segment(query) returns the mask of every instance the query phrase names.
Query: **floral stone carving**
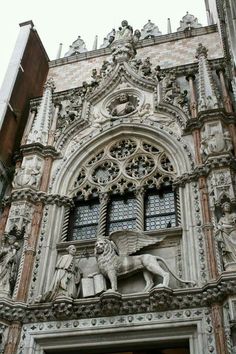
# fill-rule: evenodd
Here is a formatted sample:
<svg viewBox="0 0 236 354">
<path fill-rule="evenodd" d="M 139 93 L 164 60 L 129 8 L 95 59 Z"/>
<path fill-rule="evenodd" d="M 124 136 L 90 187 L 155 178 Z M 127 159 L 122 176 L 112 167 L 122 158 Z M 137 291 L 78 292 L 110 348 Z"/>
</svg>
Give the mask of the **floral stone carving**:
<svg viewBox="0 0 236 354">
<path fill-rule="evenodd" d="M 158 243 L 162 241 L 164 237 L 156 239 L 146 235 L 139 231 L 130 231 L 128 230 L 124 231 L 119 231 L 113 232 L 110 236 L 110 240 L 106 238 L 99 238 L 95 245 L 95 253 L 97 260 L 99 269 L 104 276 L 110 280 L 111 287 L 108 291 L 113 292 L 117 292 L 117 278 L 120 276 L 128 276 L 139 271 L 143 271 L 143 274 L 146 284 L 144 291 L 145 292 L 149 291 L 154 286 L 153 277 L 154 275 L 158 275 L 163 278 L 163 282 L 154 287 L 168 287 L 169 283 L 170 272 L 180 283 L 196 285 L 191 281 L 182 280 L 171 271 L 165 261 L 161 257 L 148 254 L 130 256 L 146 246 Z M 164 271 L 158 261 L 162 262 L 169 271 L 169 272 Z"/>
</svg>

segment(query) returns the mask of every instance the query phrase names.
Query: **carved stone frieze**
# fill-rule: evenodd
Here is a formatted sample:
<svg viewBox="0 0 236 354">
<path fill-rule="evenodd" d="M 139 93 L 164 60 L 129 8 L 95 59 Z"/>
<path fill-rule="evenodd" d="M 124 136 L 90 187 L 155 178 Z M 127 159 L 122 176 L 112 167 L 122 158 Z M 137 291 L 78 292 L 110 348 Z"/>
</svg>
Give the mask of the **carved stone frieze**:
<svg viewBox="0 0 236 354">
<path fill-rule="evenodd" d="M 210 283 L 201 288 L 175 289 L 161 288 L 152 290 L 148 293 L 143 293 L 128 295 L 123 295 L 115 300 L 120 308 L 116 308 L 120 315 L 147 313 L 154 311 L 178 311 L 182 309 L 185 311 L 195 311 L 211 304 L 224 302 L 227 297 L 232 295 L 236 295 L 236 280 L 231 272 L 230 277 L 225 272 L 219 280 Z M 101 298 L 95 297 L 96 298 L 73 300 L 72 302 L 67 299 L 59 299 L 51 303 L 28 304 L 20 303 L 7 299 L 0 298 L 0 315 L 2 320 L 13 321 L 19 321 L 23 323 L 28 323 L 49 321 L 53 321 L 59 318 L 73 319 L 94 318 L 104 315 L 105 308 L 101 306 Z M 108 300 L 108 309 L 112 303 Z"/>
</svg>

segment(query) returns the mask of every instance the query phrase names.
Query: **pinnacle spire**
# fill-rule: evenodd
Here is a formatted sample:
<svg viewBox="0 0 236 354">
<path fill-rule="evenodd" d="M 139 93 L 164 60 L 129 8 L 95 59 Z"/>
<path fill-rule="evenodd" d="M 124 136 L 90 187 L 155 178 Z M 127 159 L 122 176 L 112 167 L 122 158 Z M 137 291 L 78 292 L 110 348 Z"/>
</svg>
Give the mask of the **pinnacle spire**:
<svg viewBox="0 0 236 354">
<path fill-rule="evenodd" d="M 216 88 L 214 83 L 212 74 L 209 63 L 207 58 L 208 52 L 207 48 L 200 43 L 199 44 L 196 53 L 196 57 L 199 62 L 198 67 L 199 75 L 198 92 L 199 96 L 198 105 L 198 112 L 205 110 L 219 108 L 219 103 Z"/>
<path fill-rule="evenodd" d="M 38 142 L 44 145 L 47 145 L 48 140 L 48 136 L 51 119 L 52 113 L 52 94 L 55 88 L 54 82 L 52 78 L 49 78 L 45 84 L 44 88 L 44 92 L 43 95 L 39 109 L 32 126 L 31 131 L 27 140 L 27 143 L 34 143 Z"/>
<path fill-rule="evenodd" d="M 168 18 L 167 21 L 167 32 L 168 34 L 172 33 L 171 24 L 170 18 Z"/>
</svg>

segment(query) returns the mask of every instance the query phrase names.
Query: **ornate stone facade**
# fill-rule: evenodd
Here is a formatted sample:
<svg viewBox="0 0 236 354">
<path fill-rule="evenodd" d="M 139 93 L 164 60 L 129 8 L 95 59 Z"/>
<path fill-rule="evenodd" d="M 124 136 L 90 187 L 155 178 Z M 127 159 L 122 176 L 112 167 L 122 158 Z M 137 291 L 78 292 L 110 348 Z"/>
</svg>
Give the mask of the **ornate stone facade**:
<svg viewBox="0 0 236 354">
<path fill-rule="evenodd" d="M 235 351 L 236 240 L 235 153 L 236 149 L 234 100 L 232 92 L 228 89 L 229 73 L 225 65 L 224 49 L 217 25 L 202 27 L 194 16 L 186 14 L 177 32 L 162 36 L 157 26 L 149 20 L 142 30 L 134 30 L 127 21 L 123 21 L 119 29 L 111 31 L 104 40 L 102 48 L 90 53 L 79 36 L 63 58 L 51 63 L 41 97 L 30 100 L 30 111 L 19 150 L 15 155 L 15 172 L 9 175 L 9 185 L 2 203 L 0 261 L 0 351 L 5 354 L 41 354 L 55 350 L 59 352 L 84 350 L 88 352 L 95 346 L 97 352 L 117 352 L 117 342 L 120 352 L 155 349 L 158 353 L 231 354 Z M 76 72 L 76 81 L 67 82 L 67 72 Z M 167 49 L 174 40 L 176 44 L 174 58 Z"/>
</svg>

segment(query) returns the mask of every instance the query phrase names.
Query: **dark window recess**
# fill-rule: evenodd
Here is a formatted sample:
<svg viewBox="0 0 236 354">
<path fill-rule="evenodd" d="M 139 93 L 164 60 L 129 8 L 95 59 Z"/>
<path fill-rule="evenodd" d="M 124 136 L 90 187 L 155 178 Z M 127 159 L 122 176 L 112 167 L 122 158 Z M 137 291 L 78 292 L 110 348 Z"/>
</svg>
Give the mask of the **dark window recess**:
<svg viewBox="0 0 236 354">
<path fill-rule="evenodd" d="M 176 207 L 176 202 L 175 193 L 169 189 L 163 189 L 158 191 L 148 192 L 145 196 L 145 230 L 150 231 L 158 229 L 165 228 L 173 227 L 177 226 Z"/>
<path fill-rule="evenodd" d="M 99 217 L 99 213 L 100 205 L 98 200 L 93 200 L 87 202 L 79 203 L 75 206 L 73 211 L 71 214 L 69 229 L 70 239 L 73 240 L 88 240 L 96 238 L 97 229 Z"/>
<path fill-rule="evenodd" d="M 137 209 L 136 200 L 133 196 L 129 196 L 127 197 L 117 197 L 112 198 L 110 202 L 108 207 L 107 228 L 107 234 L 109 234 L 114 231 L 118 230 L 129 229 L 135 229 Z"/>
</svg>

